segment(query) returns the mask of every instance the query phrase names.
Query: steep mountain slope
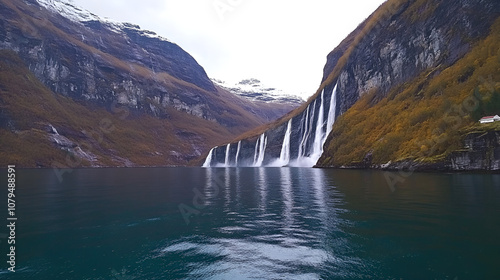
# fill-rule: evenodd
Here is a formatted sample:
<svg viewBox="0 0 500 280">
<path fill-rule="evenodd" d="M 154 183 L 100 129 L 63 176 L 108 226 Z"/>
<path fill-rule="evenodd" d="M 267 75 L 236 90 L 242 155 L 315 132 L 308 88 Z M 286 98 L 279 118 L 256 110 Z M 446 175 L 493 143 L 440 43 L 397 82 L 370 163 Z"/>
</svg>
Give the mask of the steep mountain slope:
<svg viewBox="0 0 500 280">
<path fill-rule="evenodd" d="M 319 151 L 322 155 L 317 166 L 381 167 L 386 168 L 413 167 L 448 169 L 499 169 L 500 151 L 495 143 L 495 128 L 475 125 L 479 115 L 495 111 L 499 77 L 498 45 L 500 2 L 491 0 L 468 1 L 389 0 L 378 9 L 329 54 L 321 85 L 315 94 L 301 107 L 280 120 L 240 136 L 241 142 L 235 142 L 212 150 L 205 165 L 230 165 L 234 163 L 252 165 L 315 165 Z M 477 151 L 470 144 L 467 152 L 461 149 L 469 131 L 478 137 L 489 129 L 493 131 L 489 141 L 478 139 L 471 142 L 487 142 L 484 149 Z M 474 153 L 474 159 L 467 156 L 464 152 Z M 283 154 L 288 154 L 290 158 L 284 161 Z M 472 164 L 479 159 L 482 164 Z M 260 155 L 264 159 L 256 160 Z"/>
<path fill-rule="evenodd" d="M 1 146 L 0 157 L 2 162 L 27 167 L 39 166 L 48 167 L 115 166 L 184 164 L 197 156 L 200 150 L 193 152 L 193 147 L 200 147 L 206 139 L 222 140 L 233 135 L 221 125 L 170 108 L 166 111 L 169 115 L 168 121 L 153 116 L 137 113 L 125 106 L 116 105 L 110 110 L 90 102 L 75 101 L 71 98 L 56 94 L 42 84 L 24 65 L 23 61 L 13 51 L 1 50 L 0 55 L 0 139 Z M 200 127 L 193 131 L 193 126 Z"/>
<path fill-rule="evenodd" d="M 186 165 L 215 144 L 281 116 L 274 110 L 283 108 L 282 104 L 258 104 L 237 96 L 213 84 L 201 66 L 187 53 L 177 45 L 149 31 L 142 30 L 136 25 L 106 21 L 67 2 L 51 0 L 0 0 L 0 48 L 2 52 L 2 77 L 0 87 L 0 137 L 2 141 L 1 160 L 4 164 L 17 162 L 21 166 L 50 166 L 53 158 L 61 159 L 61 151 L 85 166 L 160 165 Z M 100 143 L 87 144 L 93 140 L 83 132 L 99 131 L 102 123 L 117 128 L 98 139 Z M 19 138 L 26 136 L 31 141 L 27 142 Z M 32 148 L 25 149 L 29 142 Z"/>
<path fill-rule="evenodd" d="M 319 166 L 338 166 L 456 170 L 469 169 L 499 169 L 500 159 L 498 144 L 493 144 L 480 151 L 467 148 L 481 164 L 457 164 L 457 156 L 463 152 L 464 142 L 470 132 L 485 132 L 490 128 L 476 124 L 481 115 L 500 111 L 500 105 L 488 112 L 479 107 L 480 103 L 490 103 L 492 97 L 498 94 L 500 77 L 499 48 L 500 20 L 500 3 L 496 1 L 388 1 L 378 12 L 383 11 L 386 15 L 381 15 L 370 31 L 364 33 L 347 57 L 344 66 L 339 70 L 339 62 L 328 61 L 336 65 L 333 72 L 325 78 L 325 84 L 330 80 L 338 79 L 339 89 L 343 93 L 339 102 L 341 112 L 345 112 L 337 121 L 327 143 L 324 155 L 319 162 Z"/>
</svg>

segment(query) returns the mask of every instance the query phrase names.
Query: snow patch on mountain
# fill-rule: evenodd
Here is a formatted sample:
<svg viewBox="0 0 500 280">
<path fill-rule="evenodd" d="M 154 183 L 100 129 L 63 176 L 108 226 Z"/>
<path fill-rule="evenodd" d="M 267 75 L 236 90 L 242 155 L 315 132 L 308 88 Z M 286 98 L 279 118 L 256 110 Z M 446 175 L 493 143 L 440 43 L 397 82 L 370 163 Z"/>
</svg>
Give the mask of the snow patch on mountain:
<svg viewBox="0 0 500 280">
<path fill-rule="evenodd" d="M 220 80 L 216 79 L 211 79 L 214 83 L 223 88 L 233 93 L 243 97 L 252 101 L 257 101 L 269 103 L 281 103 L 300 104 L 304 102 L 304 101 L 301 97 L 294 95 L 287 94 L 281 90 L 272 87 L 268 87 L 263 84 L 257 79 L 251 78 L 242 80 L 234 84 Z"/>
<path fill-rule="evenodd" d="M 126 29 L 132 29 L 144 36 L 152 38 L 156 38 L 164 41 L 171 42 L 170 40 L 159 35 L 152 31 L 146 30 L 141 30 L 140 26 L 135 24 L 127 23 L 123 23 L 114 21 L 107 18 L 103 19 L 87 10 L 81 8 L 74 5 L 71 0 L 36 0 L 39 4 L 49 10 L 59 14 L 64 17 L 74 22 L 82 23 L 82 24 L 86 22 L 97 21 L 108 27 L 112 31 L 118 33 L 124 33 L 123 30 Z"/>
</svg>

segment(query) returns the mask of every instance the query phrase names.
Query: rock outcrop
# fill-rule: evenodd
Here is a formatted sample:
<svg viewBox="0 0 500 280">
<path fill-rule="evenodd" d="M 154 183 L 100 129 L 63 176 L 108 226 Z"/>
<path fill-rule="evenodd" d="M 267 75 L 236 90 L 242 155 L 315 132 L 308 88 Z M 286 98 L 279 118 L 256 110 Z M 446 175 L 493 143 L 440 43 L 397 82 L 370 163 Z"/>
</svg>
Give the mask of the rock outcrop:
<svg viewBox="0 0 500 280">
<path fill-rule="evenodd" d="M 452 152 L 448 159 L 449 169 L 454 170 L 500 170 L 500 131 L 491 131 L 489 132 L 481 132 L 471 133 L 466 136 L 464 150 Z"/>
</svg>

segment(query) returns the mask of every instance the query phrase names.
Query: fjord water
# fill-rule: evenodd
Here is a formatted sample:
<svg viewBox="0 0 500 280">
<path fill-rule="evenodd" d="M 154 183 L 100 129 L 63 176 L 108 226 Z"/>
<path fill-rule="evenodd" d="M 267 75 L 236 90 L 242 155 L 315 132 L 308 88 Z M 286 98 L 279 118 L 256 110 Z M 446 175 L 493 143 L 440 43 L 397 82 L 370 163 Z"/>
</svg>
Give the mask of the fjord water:
<svg viewBox="0 0 500 280">
<path fill-rule="evenodd" d="M 498 279 L 500 271 L 500 175 L 470 174 L 413 174 L 407 177 L 393 177 L 401 174 L 370 171 L 313 169 L 309 168 L 138 168 L 134 169 L 80 169 L 64 175 L 62 182 L 52 170 L 17 170 L 16 273 L 7 272 L 5 263 L 7 246 L 4 238 L 0 244 L 2 259 L 1 279 L 312 279 Z M 401 179 L 395 186 L 386 178 Z M 2 179 L 6 182 L 6 171 L 2 170 Z"/>
</svg>

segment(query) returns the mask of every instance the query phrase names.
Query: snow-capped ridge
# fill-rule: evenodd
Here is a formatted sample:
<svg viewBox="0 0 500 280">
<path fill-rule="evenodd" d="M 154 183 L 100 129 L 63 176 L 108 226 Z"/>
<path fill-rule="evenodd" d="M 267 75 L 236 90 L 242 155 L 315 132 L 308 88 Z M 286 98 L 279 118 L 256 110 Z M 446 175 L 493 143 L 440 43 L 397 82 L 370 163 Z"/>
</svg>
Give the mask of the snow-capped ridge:
<svg viewBox="0 0 500 280">
<path fill-rule="evenodd" d="M 102 18 L 85 9 L 78 7 L 73 4 L 71 0 L 36 0 L 39 4 L 49 10 L 59 14 L 64 17 L 74 22 L 84 24 L 88 22 L 96 21 L 101 23 L 105 26 L 110 30 L 116 33 L 124 33 L 125 29 L 133 30 L 139 33 L 143 36 L 151 38 L 155 38 L 163 41 L 172 42 L 166 38 L 159 35 L 152 31 L 146 30 L 142 30 L 139 25 L 134 24 L 125 22 L 119 22 L 106 18 Z"/>
<path fill-rule="evenodd" d="M 287 94 L 283 91 L 272 87 L 268 87 L 262 84 L 260 80 L 253 78 L 242 80 L 234 84 L 217 79 L 211 79 L 214 83 L 223 88 L 227 90 L 243 97 L 252 101 L 257 101 L 269 103 L 270 102 L 277 102 L 297 104 L 303 103 L 304 101 L 301 97 L 293 95 Z"/>
<path fill-rule="evenodd" d="M 95 21 L 103 21 L 96 15 L 88 11 L 73 5 L 71 1 L 59 0 L 37 0 L 38 3 L 44 7 L 61 15 L 76 22 Z"/>
</svg>

